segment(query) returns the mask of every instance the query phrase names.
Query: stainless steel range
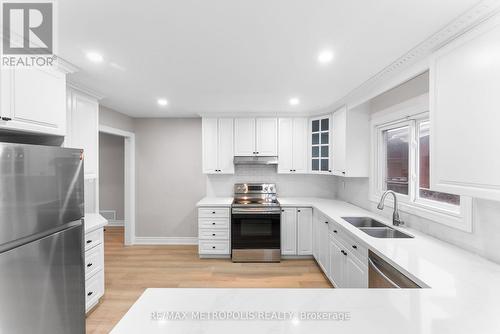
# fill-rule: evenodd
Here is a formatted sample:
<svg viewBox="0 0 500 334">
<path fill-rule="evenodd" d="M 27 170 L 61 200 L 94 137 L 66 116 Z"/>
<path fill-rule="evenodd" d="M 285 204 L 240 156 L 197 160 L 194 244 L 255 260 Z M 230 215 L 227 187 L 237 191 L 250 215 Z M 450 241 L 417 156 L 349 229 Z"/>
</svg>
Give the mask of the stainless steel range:
<svg viewBox="0 0 500 334">
<path fill-rule="evenodd" d="M 279 262 L 281 256 L 280 243 L 281 239 L 280 234 L 280 224 L 281 210 L 280 205 L 277 199 L 275 184 L 255 183 L 234 184 L 234 200 L 232 206 L 231 238 L 232 250 L 232 262 Z"/>
</svg>

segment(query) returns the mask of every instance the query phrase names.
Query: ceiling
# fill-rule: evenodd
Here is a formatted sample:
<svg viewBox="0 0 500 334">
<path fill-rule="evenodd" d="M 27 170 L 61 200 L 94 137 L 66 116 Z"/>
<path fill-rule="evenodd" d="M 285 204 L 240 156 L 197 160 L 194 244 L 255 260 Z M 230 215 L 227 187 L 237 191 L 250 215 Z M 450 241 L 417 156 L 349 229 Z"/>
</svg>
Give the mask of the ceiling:
<svg viewBox="0 0 500 334">
<path fill-rule="evenodd" d="M 257 0 L 105 0 L 65 0 L 59 2 L 59 54 L 82 70 L 70 76 L 72 82 L 92 89 L 103 95 L 103 105 L 134 117 L 169 117 L 190 116 L 213 112 L 247 113 L 308 112 L 321 109 L 334 103 L 478 2 L 474 0 Z M 318 53 L 329 49 L 335 56 L 329 64 L 318 63 Z M 102 54 L 103 61 L 99 63 L 90 62 L 86 55 L 89 51 Z M 163 107 L 156 104 L 159 98 L 168 99 L 168 105 Z M 289 103 L 291 98 L 299 98 L 299 103 L 293 106 Z"/>
</svg>

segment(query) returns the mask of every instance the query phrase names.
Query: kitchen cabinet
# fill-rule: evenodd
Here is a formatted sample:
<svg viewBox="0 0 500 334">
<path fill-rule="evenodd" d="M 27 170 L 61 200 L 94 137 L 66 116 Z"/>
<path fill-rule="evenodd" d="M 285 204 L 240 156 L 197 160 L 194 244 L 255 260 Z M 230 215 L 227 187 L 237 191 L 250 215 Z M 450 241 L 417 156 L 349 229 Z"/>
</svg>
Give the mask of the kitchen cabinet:
<svg viewBox="0 0 500 334">
<path fill-rule="evenodd" d="M 349 177 L 369 177 L 370 134 L 369 123 L 369 110 L 368 105 L 362 105 L 349 110 L 344 106 L 333 113 L 332 118 L 332 129 L 331 134 L 332 138 L 331 157 L 331 170 L 333 175 Z"/>
<path fill-rule="evenodd" d="M 329 221 L 327 217 L 320 215 L 319 227 L 318 232 L 318 238 L 317 242 L 319 243 L 318 250 L 319 264 L 325 274 L 328 276 L 330 275 L 330 262 L 329 255 L 330 257 L 329 248 L 329 236 L 328 238 L 329 230 L 329 226 L 328 228 Z"/>
<path fill-rule="evenodd" d="M 230 208 L 210 207 L 198 208 L 198 250 L 200 258 L 207 257 L 229 257 L 231 253 L 230 240 Z"/>
<path fill-rule="evenodd" d="M 202 118 L 203 162 L 203 173 L 208 174 L 234 174 L 234 166 L 233 161 L 234 153 L 233 130 L 233 118 Z"/>
<path fill-rule="evenodd" d="M 312 208 L 299 208 L 297 211 L 297 255 L 312 255 Z"/>
<path fill-rule="evenodd" d="M 297 208 L 283 208 L 281 216 L 281 255 L 297 255 Z"/>
<path fill-rule="evenodd" d="M 276 156 L 278 151 L 277 124 L 277 118 L 235 118 L 234 123 L 234 156 Z"/>
<path fill-rule="evenodd" d="M 85 254 L 84 258 L 85 262 L 85 290 L 86 312 L 88 312 L 98 303 L 100 298 L 104 295 L 105 288 L 104 279 L 104 246 L 103 227 L 86 232 L 84 237 L 85 243 Z"/>
<path fill-rule="evenodd" d="M 62 136 L 66 134 L 66 73 L 58 68 L 31 68 L 27 69 L 19 68 L 13 69 L 5 68 L 1 70 L 0 95 L 0 128 L 31 132 L 35 132 Z"/>
<path fill-rule="evenodd" d="M 330 157 L 331 155 L 331 118 L 328 114 L 327 116 L 317 117 L 311 119 L 310 136 L 311 151 L 310 160 L 310 169 L 313 174 L 332 174 Z"/>
<path fill-rule="evenodd" d="M 312 236 L 313 256 L 316 261 L 319 262 L 319 249 L 320 229 L 320 216 L 318 211 L 317 210 L 313 210 L 313 217 L 312 232 Z"/>
<path fill-rule="evenodd" d="M 99 128 L 98 119 L 99 105 L 97 99 L 80 92 L 74 89 L 68 89 L 67 96 L 67 108 L 68 134 L 65 141 L 65 146 L 75 148 L 83 149 L 84 153 L 84 175 L 86 179 L 97 179 L 98 173 L 98 138 Z"/>
<path fill-rule="evenodd" d="M 498 90 L 500 86 L 500 19 L 494 19 L 455 40 L 432 55 L 430 74 L 430 149 L 430 173 L 431 189 L 436 191 L 500 201 L 500 132 L 498 128 L 500 121 L 500 95 Z"/>
<path fill-rule="evenodd" d="M 311 208 L 283 208 L 281 216 L 281 255 L 294 255 L 305 256 L 312 255 L 312 228 L 313 220 Z"/>
<path fill-rule="evenodd" d="M 368 250 L 359 242 L 355 241 L 343 230 L 334 222 L 331 222 L 332 227 L 329 236 L 329 266 L 330 270 L 327 275 L 334 286 L 338 288 L 368 288 Z"/>
<path fill-rule="evenodd" d="M 278 173 L 307 173 L 308 159 L 308 122 L 307 118 L 280 118 L 278 122 L 279 127 L 278 152 Z"/>
</svg>

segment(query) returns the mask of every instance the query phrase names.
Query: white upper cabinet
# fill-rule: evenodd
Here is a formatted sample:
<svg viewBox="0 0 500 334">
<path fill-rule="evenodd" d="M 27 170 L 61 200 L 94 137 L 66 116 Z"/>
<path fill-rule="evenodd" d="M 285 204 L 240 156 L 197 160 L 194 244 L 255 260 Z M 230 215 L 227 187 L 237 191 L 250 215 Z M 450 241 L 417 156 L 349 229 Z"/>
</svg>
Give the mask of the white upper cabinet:
<svg viewBox="0 0 500 334">
<path fill-rule="evenodd" d="M 68 109 L 67 113 L 68 127 L 68 136 L 66 137 L 65 146 L 75 148 L 79 148 L 84 150 L 84 176 L 88 179 L 96 179 L 98 176 L 98 136 L 99 128 L 98 119 L 99 105 L 97 99 L 72 89 L 68 89 Z"/>
<path fill-rule="evenodd" d="M 256 118 L 256 136 L 255 141 L 256 155 L 263 156 L 277 156 L 277 118 Z"/>
<path fill-rule="evenodd" d="M 436 191 L 496 200 L 500 200 L 500 89 L 500 20 L 497 19 L 456 40 L 437 52 L 433 57 L 430 74 L 430 108 L 431 130 L 430 140 L 431 154 L 431 188 Z"/>
<path fill-rule="evenodd" d="M 334 175 L 349 177 L 369 177 L 369 158 L 370 146 L 369 111 L 367 105 L 362 105 L 355 108 L 347 110 L 347 108 L 343 107 L 333 113 L 332 120 L 332 134 L 331 161 L 332 164 L 331 169 Z"/>
<path fill-rule="evenodd" d="M 233 158 L 234 154 L 233 137 L 233 118 L 202 118 L 202 125 L 203 159 L 203 173 L 210 174 L 234 174 L 234 169 Z"/>
<path fill-rule="evenodd" d="M 278 154 L 279 158 L 278 173 L 306 173 L 308 169 L 307 164 L 308 160 L 307 156 L 308 150 L 308 143 L 307 139 L 308 133 L 308 122 L 307 118 L 279 118 L 279 139 L 278 141 L 279 145 Z"/>
<path fill-rule="evenodd" d="M 332 172 L 330 159 L 331 153 L 331 120 L 330 116 L 324 116 L 311 119 L 311 150 L 310 169 L 312 173 L 328 174 Z"/>
<path fill-rule="evenodd" d="M 24 131 L 35 132 L 57 135 L 66 135 L 66 74 L 56 68 L 31 68 L 29 69 L 1 69 L 1 77 L 2 75 L 1 83 L 0 127 L 5 128 Z"/>
<path fill-rule="evenodd" d="M 277 118 L 236 118 L 234 121 L 235 128 L 234 129 L 235 138 L 234 143 L 234 156 L 277 156 Z"/>
<path fill-rule="evenodd" d="M 256 151 L 255 146 L 255 118 L 236 118 L 234 121 L 234 131 L 235 135 L 234 148 L 235 152 L 233 153 L 237 156 L 254 156 Z"/>
</svg>

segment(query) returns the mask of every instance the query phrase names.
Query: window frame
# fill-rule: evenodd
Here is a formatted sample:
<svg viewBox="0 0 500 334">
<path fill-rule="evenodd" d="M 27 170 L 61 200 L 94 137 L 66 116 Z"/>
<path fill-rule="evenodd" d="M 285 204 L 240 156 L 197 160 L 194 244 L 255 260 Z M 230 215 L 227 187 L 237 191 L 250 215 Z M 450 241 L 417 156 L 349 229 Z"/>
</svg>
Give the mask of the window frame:
<svg viewBox="0 0 500 334">
<path fill-rule="evenodd" d="M 460 196 L 460 205 L 456 206 L 451 204 L 420 198 L 419 193 L 419 126 L 422 122 L 429 121 L 428 94 L 418 97 L 374 114 L 371 121 L 372 145 L 370 181 L 370 200 L 377 204 L 385 188 L 385 169 L 383 131 L 409 125 L 409 151 L 408 195 L 397 194 L 400 205 L 400 210 L 407 213 L 431 220 L 435 222 L 467 232 L 472 232 L 472 198 L 465 196 Z M 393 204 L 388 200 L 385 205 L 392 208 Z"/>
</svg>

